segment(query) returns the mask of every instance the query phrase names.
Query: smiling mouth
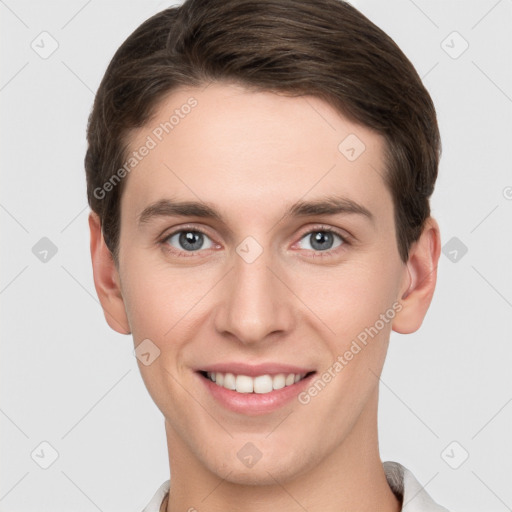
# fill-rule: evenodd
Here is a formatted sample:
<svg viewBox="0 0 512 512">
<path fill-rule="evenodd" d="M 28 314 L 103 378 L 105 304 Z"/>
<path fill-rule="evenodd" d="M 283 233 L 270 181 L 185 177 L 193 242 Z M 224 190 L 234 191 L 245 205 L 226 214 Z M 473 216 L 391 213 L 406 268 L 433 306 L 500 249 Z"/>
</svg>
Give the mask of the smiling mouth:
<svg viewBox="0 0 512 512">
<path fill-rule="evenodd" d="M 314 371 L 300 374 L 290 373 L 281 373 L 272 375 L 268 374 L 264 374 L 253 377 L 245 375 L 229 373 L 200 371 L 199 374 L 223 388 L 241 393 L 249 393 L 264 394 L 291 386 L 317 372 Z"/>
</svg>

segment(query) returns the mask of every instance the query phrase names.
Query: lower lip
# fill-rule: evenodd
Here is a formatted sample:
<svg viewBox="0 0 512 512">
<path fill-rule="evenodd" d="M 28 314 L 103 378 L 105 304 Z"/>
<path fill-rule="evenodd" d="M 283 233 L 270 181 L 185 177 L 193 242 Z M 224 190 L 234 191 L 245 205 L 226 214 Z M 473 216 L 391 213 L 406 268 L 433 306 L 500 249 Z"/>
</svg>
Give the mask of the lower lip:
<svg viewBox="0 0 512 512">
<path fill-rule="evenodd" d="M 240 393 L 233 390 L 230 390 L 218 385 L 209 379 L 198 373 L 199 379 L 203 382 L 207 389 L 219 403 L 229 410 L 246 415 L 260 415 L 270 413 L 282 407 L 293 399 L 308 386 L 315 373 L 311 374 L 300 381 L 289 386 L 263 394 L 257 393 Z"/>
</svg>

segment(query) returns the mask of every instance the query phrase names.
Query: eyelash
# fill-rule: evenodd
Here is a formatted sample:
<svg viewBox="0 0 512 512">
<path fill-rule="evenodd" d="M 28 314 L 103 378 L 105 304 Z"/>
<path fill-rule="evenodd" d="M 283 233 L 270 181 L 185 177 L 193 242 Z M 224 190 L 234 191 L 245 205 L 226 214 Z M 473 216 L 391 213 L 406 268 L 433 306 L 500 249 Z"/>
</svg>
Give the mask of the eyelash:
<svg viewBox="0 0 512 512">
<path fill-rule="evenodd" d="M 171 237 L 179 233 L 186 232 L 197 232 L 211 238 L 206 231 L 198 227 L 184 226 L 177 230 L 167 234 L 158 240 L 158 242 L 163 248 L 167 252 L 179 257 L 191 257 L 205 251 L 204 250 L 192 251 L 182 251 L 171 247 L 167 242 Z M 313 258 L 321 257 L 322 258 L 334 257 L 345 245 L 351 245 L 347 235 L 343 235 L 337 230 L 328 226 L 320 225 L 301 234 L 299 240 L 302 240 L 306 236 L 318 232 L 327 232 L 337 235 L 342 241 L 341 245 L 333 249 L 322 251 L 313 251 Z"/>
</svg>

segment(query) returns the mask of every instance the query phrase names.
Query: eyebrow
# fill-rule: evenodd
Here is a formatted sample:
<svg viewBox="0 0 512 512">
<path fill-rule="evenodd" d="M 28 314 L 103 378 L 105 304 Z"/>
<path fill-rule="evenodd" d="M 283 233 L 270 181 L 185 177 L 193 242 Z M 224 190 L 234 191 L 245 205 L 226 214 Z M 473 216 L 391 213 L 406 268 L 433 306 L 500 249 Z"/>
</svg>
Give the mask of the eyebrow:
<svg viewBox="0 0 512 512">
<path fill-rule="evenodd" d="M 293 204 L 287 209 L 282 218 L 298 217 L 318 215 L 357 214 L 366 218 L 374 224 L 375 218 L 371 211 L 362 205 L 346 197 L 334 196 L 329 196 L 311 201 L 306 201 L 300 200 Z M 218 221 L 225 224 L 226 223 L 222 215 L 213 207 L 204 202 L 188 201 L 176 201 L 169 199 L 162 199 L 145 207 L 138 217 L 138 225 L 141 226 L 157 218 L 177 216 L 182 217 L 195 217 L 206 218 Z"/>
</svg>

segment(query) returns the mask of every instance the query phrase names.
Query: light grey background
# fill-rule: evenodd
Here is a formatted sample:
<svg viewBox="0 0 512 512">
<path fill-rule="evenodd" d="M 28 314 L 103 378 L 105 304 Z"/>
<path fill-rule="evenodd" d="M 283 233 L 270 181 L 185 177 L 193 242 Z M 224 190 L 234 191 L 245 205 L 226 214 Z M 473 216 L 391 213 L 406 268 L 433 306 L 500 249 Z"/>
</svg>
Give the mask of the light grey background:
<svg viewBox="0 0 512 512">
<path fill-rule="evenodd" d="M 0 0 L 1 45 L 0 92 L 1 112 L 0 219 L 2 232 L 0 290 L 2 330 L 0 436 L 1 462 L 0 511 L 140 511 L 163 481 L 169 478 L 163 419 L 144 387 L 133 354 L 132 338 L 112 332 L 105 321 L 94 290 L 90 260 L 84 168 L 86 122 L 97 87 L 114 51 L 144 19 L 172 4 L 159 1 L 68 0 L 39 2 Z M 416 66 L 437 107 L 443 145 L 439 179 L 432 203 L 433 214 L 440 223 L 445 254 L 441 256 L 436 294 L 421 331 L 409 336 L 393 334 L 381 384 L 380 437 L 382 460 L 397 460 L 413 471 L 435 500 L 455 512 L 512 511 L 512 380 L 511 373 L 512 273 L 512 162 L 512 0 L 459 1 L 449 0 L 357 0 L 352 3 L 392 37 Z M 32 251 L 43 236 L 51 239 L 58 252 L 43 263 Z M 47 470 L 39 466 L 51 462 L 52 449 L 40 443 L 48 442 L 59 456 Z M 59 44 L 55 52 L 45 59 L 39 53 L 51 50 L 52 38 Z"/>
</svg>

